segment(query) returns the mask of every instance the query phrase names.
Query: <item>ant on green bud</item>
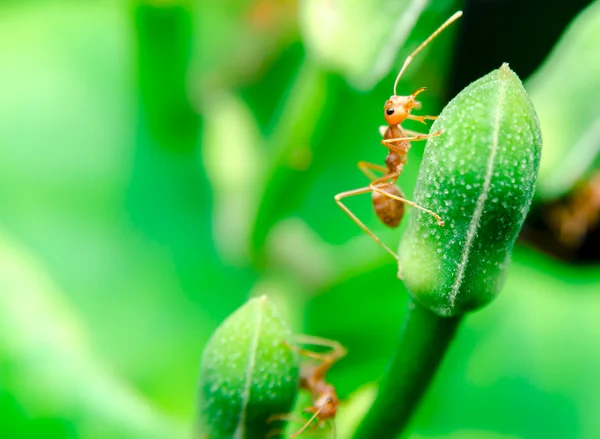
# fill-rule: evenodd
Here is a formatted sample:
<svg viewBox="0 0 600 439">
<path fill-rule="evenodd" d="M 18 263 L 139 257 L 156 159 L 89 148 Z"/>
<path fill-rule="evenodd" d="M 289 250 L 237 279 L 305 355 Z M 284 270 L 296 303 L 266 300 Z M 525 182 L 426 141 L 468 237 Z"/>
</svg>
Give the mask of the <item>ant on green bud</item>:
<svg viewBox="0 0 600 439">
<path fill-rule="evenodd" d="M 322 346 L 330 350 L 324 353 L 316 352 L 294 346 L 289 347 L 297 350 L 300 354 L 320 362 L 316 364 L 306 362 L 301 366 L 300 375 L 300 388 L 311 392 L 312 406 L 305 408 L 303 412 L 313 414 L 299 429 L 290 436 L 291 439 L 295 438 L 301 434 L 316 420 L 318 425 L 331 420 L 335 437 L 335 425 L 334 421 L 338 408 L 339 402 L 335 387 L 326 381 L 326 374 L 333 365 L 347 354 L 347 350 L 342 345 L 336 341 L 305 335 L 295 336 L 295 341 L 302 345 Z M 267 422 L 286 420 L 291 419 L 289 414 L 271 416 Z M 280 434 L 276 430 L 273 434 Z"/>
<path fill-rule="evenodd" d="M 439 225 L 443 226 L 444 222 L 439 215 L 430 210 L 404 198 L 402 192 L 396 183 L 407 160 L 407 154 L 413 141 L 419 141 L 441 135 L 441 130 L 431 134 L 423 134 L 405 129 L 400 125 L 406 120 L 413 120 L 423 123 L 427 120 L 435 120 L 437 116 L 423 116 L 411 114 L 412 109 L 421 109 L 421 103 L 415 99 L 426 88 L 420 88 L 408 96 L 398 96 L 396 91 L 399 80 L 404 72 L 415 56 L 431 41 L 447 27 L 462 16 L 462 11 L 458 11 L 429 36 L 414 52 L 407 57 L 394 83 L 394 94 L 384 103 L 384 117 L 387 124 L 379 129 L 383 137 L 381 144 L 388 149 L 388 154 L 385 160 L 385 166 L 370 163 L 362 161 L 358 163 L 358 167 L 372 182 L 366 187 L 338 193 L 334 198 L 339 207 L 346 212 L 355 223 L 398 261 L 398 255 L 382 242 L 341 200 L 345 198 L 368 193 L 372 193 L 372 202 L 376 215 L 385 225 L 394 228 L 399 225 L 403 217 L 405 204 L 421 210 L 433 216 Z M 384 173 L 381 177 L 377 177 L 373 171 Z"/>
</svg>

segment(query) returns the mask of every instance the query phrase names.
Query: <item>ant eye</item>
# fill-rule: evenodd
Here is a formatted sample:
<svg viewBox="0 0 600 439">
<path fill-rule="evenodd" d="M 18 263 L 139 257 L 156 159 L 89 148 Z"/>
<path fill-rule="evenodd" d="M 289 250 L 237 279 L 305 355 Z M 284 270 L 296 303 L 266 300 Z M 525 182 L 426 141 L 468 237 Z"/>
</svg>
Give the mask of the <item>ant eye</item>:
<svg viewBox="0 0 600 439">
<path fill-rule="evenodd" d="M 394 109 L 395 108 L 391 107 L 387 109 L 386 112 L 387 115 L 392 115 L 394 113 Z"/>
</svg>

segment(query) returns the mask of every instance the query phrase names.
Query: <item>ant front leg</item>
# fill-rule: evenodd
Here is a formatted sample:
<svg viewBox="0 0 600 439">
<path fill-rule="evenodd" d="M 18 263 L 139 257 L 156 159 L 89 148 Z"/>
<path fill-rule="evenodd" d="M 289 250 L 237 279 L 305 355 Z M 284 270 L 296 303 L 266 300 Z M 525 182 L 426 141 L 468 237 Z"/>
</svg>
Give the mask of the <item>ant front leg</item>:
<svg viewBox="0 0 600 439">
<path fill-rule="evenodd" d="M 425 135 L 426 134 L 418 134 L 413 136 L 407 137 L 398 138 L 384 139 L 381 140 L 381 143 L 388 148 L 394 147 L 396 142 L 408 142 L 425 140 L 434 137 L 441 135 L 443 131 L 439 130 L 434 133 Z"/>
<path fill-rule="evenodd" d="M 272 415 L 267 418 L 267 424 L 271 424 L 277 422 L 292 422 L 302 424 L 304 424 L 306 420 L 300 416 L 292 413 L 284 413 L 282 414 L 276 414 Z"/>
<path fill-rule="evenodd" d="M 426 123 L 425 120 L 435 120 L 439 117 L 438 116 L 418 115 L 409 114 L 407 117 L 407 119 L 412 120 L 425 124 Z"/>
<path fill-rule="evenodd" d="M 300 353 L 312 358 L 319 360 L 323 360 L 327 359 L 329 361 L 335 362 L 347 355 L 347 349 L 337 341 L 314 336 L 306 335 L 303 334 L 294 336 L 295 341 L 300 344 L 305 345 L 320 346 L 331 349 L 330 351 L 323 354 L 302 349 L 298 349 Z"/>
<path fill-rule="evenodd" d="M 403 129 L 406 134 L 410 136 L 423 136 L 427 135 L 427 134 L 411 130 L 407 129 Z"/>
<path fill-rule="evenodd" d="M 290 434 L 290 439 L 292 439 L 298 436 L 304 432 L 311 424 L 314 425 L 317 425 L 312 422 L 319 417 L 318 416 L 320 413 L 322 409 L 321 409 L 314 411 L 314 413 L 310 418 L 308 421 L 306 421 L 302 427 L 291 435 Z"/>
</svg>

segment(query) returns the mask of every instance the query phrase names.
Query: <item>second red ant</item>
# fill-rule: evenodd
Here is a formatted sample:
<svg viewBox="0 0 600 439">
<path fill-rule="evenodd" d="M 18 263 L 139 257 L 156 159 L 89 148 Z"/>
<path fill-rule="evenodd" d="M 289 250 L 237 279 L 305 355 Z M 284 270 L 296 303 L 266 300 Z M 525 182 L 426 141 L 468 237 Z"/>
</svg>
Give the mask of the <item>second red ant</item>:
<svg viewBox="0 0 600 439">
<path fill-rule="evenodd" d="M 289 437 L 292 439 L 300 435 L 317 419 L 317 425 L 331 420 L 335 436 L 335 425 L 334 421 L 338 408 L 339 402 L 335 387 L 326 381 L 326 374 L 335 363 L 346 355 L 347 351 L 341 344 L 336 341 L 305 335 L 295 336 L 295 341 L 303 345 L 321 346 L 330 349 L 324 353 L 319 353 L 293 346 L 300 354 L 319 361 L 319 364 L 303 363 L 300 372 L 300 388 L 311 392 L 312 406 L 305 408 L 303 412 L 313 414 L 300 428 Z M 276 415 L 270 418 L 269 422 L 280 420 L 289 420 L 290 415 Z M 275 430 L 274 434 L 279 433 Z"/>
</svg>

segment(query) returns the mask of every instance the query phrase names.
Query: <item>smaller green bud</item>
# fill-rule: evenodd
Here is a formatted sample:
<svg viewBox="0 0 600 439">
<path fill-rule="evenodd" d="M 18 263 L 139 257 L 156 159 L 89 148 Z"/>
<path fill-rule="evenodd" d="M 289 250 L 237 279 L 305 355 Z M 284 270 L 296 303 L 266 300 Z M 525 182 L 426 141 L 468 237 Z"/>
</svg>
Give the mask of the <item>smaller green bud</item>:
<svg viewBox="0 0 600 439">
<path fill-rule="evenodd" d="M 281 422 L 267 422 L 271 416 L 288 413 L 292 409 L 299 386 L 298 354 L 291 348 L 292 333 L 265 295 L 250 300 L 226 319 L 217 329 L 206 346 L 201 363 L 200 392 L 199 400 L 201 439 L 263 439 L 270 433 L 281 427 Z M 270 437 L 280 437 L 276 434 Z"/>
<path fill-rule="evenodd" d="M 455 316 L 486 305 L 497 295 L 501 288 L 513 245 L 524 221 L 533 197 L 540 160 L 542 140 L 536 112 L 519 79 L 506 64 L 467 87 L 447 105 L 431 128 L 432 133 L 441 129 L 442 135 L 428 139 L 414 195 L 415 203 L 437 213 L 446 223 L 440 228 L 432 216 L 415 209 L 400 248 L 400 261 L 406 286 L 417 301 L 440 316 Z"/>
</svg>

